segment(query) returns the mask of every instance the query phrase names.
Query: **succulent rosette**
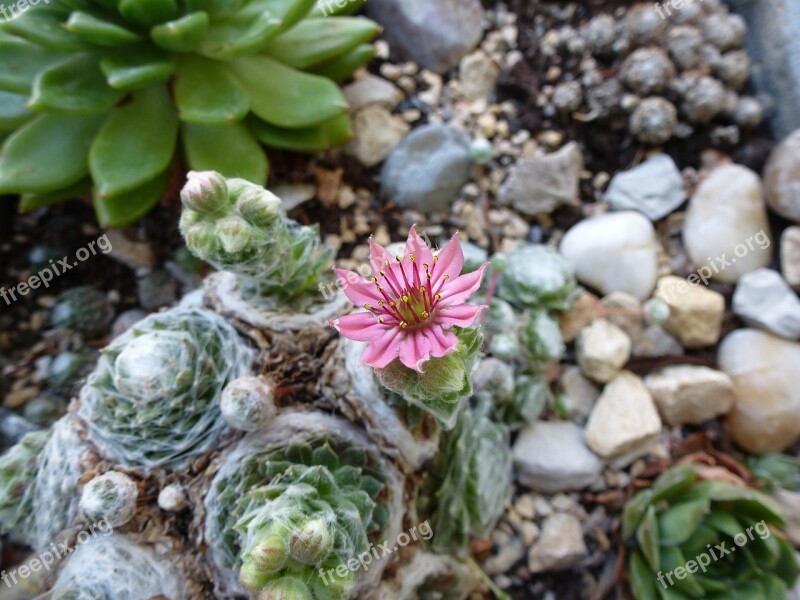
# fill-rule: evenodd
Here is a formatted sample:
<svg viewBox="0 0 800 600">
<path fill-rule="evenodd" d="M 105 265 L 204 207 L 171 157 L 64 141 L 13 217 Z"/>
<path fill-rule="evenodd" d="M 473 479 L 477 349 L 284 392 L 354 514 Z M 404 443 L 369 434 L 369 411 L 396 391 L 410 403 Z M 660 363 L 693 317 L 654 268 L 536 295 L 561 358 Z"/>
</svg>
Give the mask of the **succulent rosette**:
<svg viewBox="0 0 800 600">
<path fill-rule="evenodd" d="M 81 390 L 78 416 L 84 421 L 90 439 L 104 455 L 126 465 L 144 467 L 181 466 L 214 447 L 227 426 L 220 412 L 219 402 L 222 391 L 229 382 L 250 371 L 253 352 L 232 326 L 215 314 L 204 309 L 176 307 L 167 311 L 150 315 L 113 341 L 104 349 L 100 360 Z"/>
<path fill-rule="evenodd" d="M 335 269 L 345 295 L 358 306 L 367 310 L 336 318 L 330 323 L 346 338 L 369 343 L 360 358 L 363 363 L 374 368 L 382 384 L 434 414 L 448 429 L 453 427 L 462 400 L 471 394 L 470 372 L 480 347 L 480 337 L 476 325 L 487 306 L 467 304 L 467 299 L 479 288 L 487 265 L 483 264 L 476 271 L 463 275 L 464 255 L 457 235 L 436 255 L 412 226 L 402 255 L 393 256 L 370 238 L 370 258 L 373 274 L 370 281 L 351 271 Z"/>
<path fill-rule="evenodd" d="M 728 472 L 721 473 L 719 467 L 707 468 L 687 464 L 674 467 L 658 477 L 651 488 L 640 491 L 625 507 L 622 522 L 622 534 L 633 545 L 629 561 L 630 584 L 635 600 L 679 599 L 702 599 L 725 600 L 736 598 L 784 599 L 800 571 L 794 551 L 780 531 L 785 522 L 779 506 L 768 496 L 745 486 L 743 482 Z"/>
<path fill-rule="evenodd" d="M 378 33 L 378 25 L 365 18 L 342 16 L 359 8 L 365 0 L 319 5 L 316 0 L 190 0 L 181 3 L 174 0 L 53 0 L 20 13 L 0 24 L 0 131 L 10 132 L 0 154 L 0 193 L 20 193 L 22 209 L 31 209 L 64 200 L 93 189 L 95 210 L 101 225 L 124 226 L 146 214 L 164 194 L 176 154 L 180 153 L 192 170 L 212 169 L 261 184 L 265 183 L 269 164 L 261 145 L 311 153 L 345 142 L 352 135 L 345 99 L 336 82 L 347 77 L 374 56 L 369 41 Z"/>
</svg>

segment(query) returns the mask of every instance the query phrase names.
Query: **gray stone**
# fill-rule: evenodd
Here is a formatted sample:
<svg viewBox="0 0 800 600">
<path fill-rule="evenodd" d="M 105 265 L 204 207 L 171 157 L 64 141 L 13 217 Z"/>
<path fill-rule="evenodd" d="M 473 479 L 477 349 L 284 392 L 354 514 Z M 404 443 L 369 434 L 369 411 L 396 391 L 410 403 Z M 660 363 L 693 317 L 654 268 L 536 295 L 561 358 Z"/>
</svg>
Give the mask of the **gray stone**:
<svg viewBox="0 0 800 600">
<path fill-rule="evenodd" d="M 583 422 L 590 412 L 599 395 L 599 391 L 595 385 L 581 373 L 577 366 L 566 366 L 563 371 L 559 380 L 560 400 L 562 409 L 572 418 Z"/>
<path fill-rule="evenodd" d="M 794 130 L 800 127 L 800 113 L 797 109 L 800 104 L 800 4 L 795 0 L 729 0 L 734 9 L 744 17 L 749 27 L 745 40 L 746 48 L 757 64 L 753 71 L 753 80 L 757 93 L 769 93 L 775 100 L 775 110 L 771 119 L 776 136 L 780 138 L 787 136 Z"/>
<path fill-rule="evenodd" d="M 353 119 L 354 140 L 346 146 L 345 151 L 356 158 L 362 164 L 368 167 L 372 167 L 382 162 L 407 134 L 410 128 L 406 122 L 400 117 L 391 113 L 385 108 L 377 104 L 372 104 L 366 106 L 356 113 Z"/>
<path fill-rule="evenodd" d="M 583 374 L 595 381 L 606 382 L 615 377 L 629 360 L 632 346 L 631 340 L 623 330 L 605 319 L 596 319 L 591 325 L 582 329 L 577 338 L 576 347 L 577 361 Z"/>
<path fill-rule="evenodd" d="M 544 522 L 541 535 L 530 551 L 528 557 L 528 566 L 531 573 L 562 570 L 570 567 L 587 554 L 587 549 L 583 539 L 581 522 L 574 516 L 564 513 L 555 513 Z"/>
<path fill-rule="evenodd" d="M 800 300 L 780 274 L 774 270 L 763 268 L 743 275 L 739 280 L 732 301 L 733 310 L 748 325 L 768 331 L 785 338 L 794 339 L 800 338 Z"/>
<path fill-rule="evenodd" d="M 516 476 L 521 484 L 542 492 L 552 493 L 570 490 L 579 490 L 592 485 L 601 479 L 603 463 L 586 445 L 583 438 L 583 429 L 572 422 L 541 421 L 530 425 L 521 432 L 513 447 L 513 454 Z"/>
<path fill-rule="evenodd" d="M 137 297 L 142 308 L 149 310 L 171 305 L 177 300 L 177 283 L 167 271 L 159 269 L 148 272 L 137 279 Z"/>
<path fill-rule="evenodd" d="M 633 209 L 639 211 L 654 222 L 669 214 L 682 204 L 685 198 L 681 174 L 671 157 L 665 154 L 657 154 L 631 170 L 615 175 L 603 197 L 615 210 Z"/>
<path fill-rule="evenodd" d="M 382 196 L 395 201 L 401 208 L 415 208 L 422 211 L 431 212 L 447 209 L 455 199 L 461 188 L 469 180 L 471 167 L 470 139 L 463 131 L 446 125 L 428 125 L 416 129 L 397 146 L 386 161 L 381 176 Z"/>
<path fill-rule="evenodd" d="M 727 374 L 702 366 L 688 365 L 669 366 L 645 377 L 644 381 L 655 402 L 664 421 L 670 425 L 699 424 L 728 412 L 734 403 L 733 383 Z"/>
<path fill-rule="evenodd" d="M 385 26 L 384 34 L 388 42 L 407 58 L 426 68 L 442 73 L 455 66 L 463 56 L 475 47 L 481 39 L 483 31 L 484 12 L 479 0 L 370 0 L 365 6 L 366 14 Z"/>
<path fill-rule="evenodd" d="M 580 174 L 583 168 L 583 156 L 577 144 L 571 142 L 556 152 L 543 156 L 519 160 L 499 192 L 499 200 L 501 204 L 511 204 L 517 211 L 530 215 L 552 212 L 559 205 L 571 202 L 578 197 Z"/>
<path fill-rule="evenodd" d="M 403 93 L 393 84 L 385 79 L 369 74 L 344 87 L 343 91 L 348 103 L 348 109 L 353 113 L 368 105 L 378 105 L 388 110 L 393 110 L 403 98 Z"/>
<path fill-rule="evenodd" d="M 791 226 L 784 231 L 781 237 L 780 257 L 783 275 L 790 286 L 796 289 L 800 289 L 800 226 Z"/>
<path fill-rule="evenodd" d="M 764 171 L 764 183 L 767 201 L 772 209 L 783 216 L 796 222 L 800 222 L 800 128 L 779 144 L 772 153 Z"/>
<path fill-rule="evenodd" d="M 493 92 L 500 70 L 496 63 L 482 51 L 479 50 L 464 57 L 461 61 L 459 67 L 459 78 L 462 84 L 465 97 L 469 100 L 487 99 Z"/>
</svg>

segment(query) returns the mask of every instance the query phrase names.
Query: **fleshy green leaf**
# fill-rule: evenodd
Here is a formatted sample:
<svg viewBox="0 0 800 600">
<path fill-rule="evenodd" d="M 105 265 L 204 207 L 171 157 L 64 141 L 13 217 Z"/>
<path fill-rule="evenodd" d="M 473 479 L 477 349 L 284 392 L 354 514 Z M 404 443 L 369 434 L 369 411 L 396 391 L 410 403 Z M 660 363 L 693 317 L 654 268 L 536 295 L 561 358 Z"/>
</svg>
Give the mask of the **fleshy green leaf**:
<svg viewBox="0 0 800 600">
<path fill-rule="evenodd" d="M 186 0 L 186 4 L 188 12 L 196 12 L 200 11 L 205 12 L 214 20 L 221 19 L 232 15 L 239 11 L 246 3 L 247 0 Z"/>
<path fill-rule="evenodd" d="M 710 512 L 710 501 L 706 499 L 699 499 L 685 502 L 671 506 L 660 513 L 658 517 L 660 540 L 661 545 L 676 545 L 681 544 L 690 538 L 692 534 Z"/>
<path fill-rule="evenodd" d="M 201 11 L 186 15 L 178 19 L 155 26 L 151 32 L 151 38 L 159 46 L 167 50 L 175 52 L 189 52 L 196 49 L 209 26 L 209 17 L 207 13 Z"/>
<path fill-rule="evenodd" d="M 622 519 L 622 535 L 626 538 L 632 535 L 635 531 L 645 514 L 652 501 L 652 489 L 647 489 L 639 492 L 627 503 L 624 509 Z"/>
<path fill-rule="evenodd" d="M 199 51 L 206 56 L 219 58 L 224 57 L 228 58 L 254 52 L 263 48 L 268 42 L 289 29 L 307 13 L 314 0 L 254 0 L 235 13 L 223 19 L 215 20 L 201 43 Z"/>
<path fill-rule="evenodd" d="M 65 29 L 62 25 L 67 16 L 70 12 L 58 6 L 42 6 L 26 11 L 19 16 L 3 24 L 2 29 L 41 46 L 55 50 L 71 51 L 85 49 L 87 44 Z"/>
<path fill-rule="evenodd" d="M 90 169 L 96 187 L 95 194 L 102 198 L 112 197 L 134 190 L 150 182 L 166 170 L 174 154 L 178 128 L 178 121 L 165 86 L 160 85 L 135 92 L 129 103 L 113 109 L 97 135 L 89 154 Z"/>
<path fill-rule="evenodd" d="M 135 24 L 141 27 L 151 27 L 177 18 L 180 13 L 176 0 L 120 0 L 118 6 L 118 10 L 123 17 Z"/>
<path fill-rule="evenodd" d="M 660 534 L 655 509 L 651 504 L 647 509 L 641 522 L 636 532 L 636 539 L 642 553 L 653 570 L 658 570 L 660 562 Z"/>
<path fill-rule="evenodd" d="M 167 170 L 152 181 L 142 186 L 111 198 L 102 198 L 95 192 L 93 200 L 96 214 L 101 225 L 112 227 L 123 227 L 129 225 L 144 216 L 156 205 L 163 195 L 166 188 L 169 174 Z"/>
<path fill-rule="evenodd" d="M 661 547 L 661 563 L 660 568 L 665 572 L 674 571 L 678 567 L 685 568 L 687 559 L 678 547 Z M 703 589 L 696 580 L 694 574 L 687 572 L 686 577 L 682 579 L 673 578 L 674 584 L 674 589 L 689 595 L 691 597 L 702 597 Z"/>
<path fill-rule="evenodd" d="M 0 91 L 0 131 L 13 131 L 35 115 L 25 107 L 27 96 L 8 92 Z"/>
<path fill-rule="evenodd" d="M 85 116 L 41 115 L 30 121 L 17 130 L 6 140 L 0 153 L 0 192 L 49 192 L 69 186 L 81 180 L 88 173 L 87 152 L 104 116 L 97 115 Z"/>
<path fill-rule="evenodd" d="M 100 63 L 101 69 L 106 77 L 109 85 L 115 89 L 127 90 L 144 87 L 166 79 L 172 74 L 175 64 L 174 57 L 151 48 L 143 47 L 132 47 L 103 58 Z"/>
<path fill-rule="evenodd" d="M 335 83 L 324 78 L 304 73 L 290 68 L 264 56 L 251 56 L 234 59 L 230 63 L 231 69 L 250 98 L 251 110 L 264 121 L 281 127 L 292 128 L 307 128 L 324 122 L 344 113 L 346 108 L 345 98 Z"/>
<path fill-rule="evenodd" d="M 267 177 L 268 165 L 266 155 L 253 136 L 243 124 L 237 123 L 220 126 L 209 126 L 186 123 L 183 127 L 183 138 L 187 161 L 192 169 L 197 171 L 214 170 L 227 177 L 238 177 L 264 186 Z"/>
<path fill-rule="evenodd" d="M 47 49 L 22 39 L 14 37 L 9 34 L 0 33 L 0 90 L 24 94 L 29 93 L 36 74 L 53 62 L 60 59 L 63 55 L 55 51 Z"/>
<path fill-rule="evenodd" d="M 126 28 L 95 16 L 87 12 L 81 11 L 74 11 L 70 15 L 65 25 L 66 30 L 78 37 L 97 45 L 113 47 L 129 45 L 140 40 L 140 36 Z"/>
<path fill-rule="evenodd" d="M 348 53 L 360 45 L 374 38 L 380 30 L 375 22 L 365 18 L 340 17 L 335 19 L 317 18 L 306 19 L 284 34 L 271 41 L 264 49 L 264 53 L 291 67 L 302 69 L 333 59 Z"/>
<path fill-rule="evenodd" d="M 74 114 L 89 114 L 107 111 L 122 98 L 122 93 L 109 88 L 100 70 L 97 57 L 90 54 L 75 54 L 55 64 L 40 72 L 35 79 L 29 104 L 33 109 Z"/>
<path fill-rule="evenodd" d="M 698 477 L 696 468 L 692 465 L 678 465 L 662 473 L 655 481 L 652 488 L 653 494 L 652 502 L 671 501 L 675 498 L 679 497 L 694 484 Z"/>
<path fill-rule="evenodd" d="M 357 70 L 368 63 L 375 56 L 375 48 L 370 44 L 362 44 L 346 54 L 326 62 L 315 65 L 309 68 L 308 72 L 322 76 L 338 82 L 348 78 Z"/>
<path fill-rule="evenodd" d="M 351 123 L 349 116 L 344 114 L 319 125 L 304 129 L 286 129 L 269 124 L 254 117 L 248 121 L 251 130 L 260 141 L 269 147 L 299 152 L 315 153 L 344 144 L 352 138 L 353 134 Z"/>
<path fill-rule="evenodd" d="M 631 554 L 630 561 L 630 580 L 631 590 L 634 596 L 635 600 L 658 600 L 654 575 L 647 564 L 645 559 L 640 552 L 635 551 Z"/>
<path fill-rule="evenodd" d="M 52 192 L 34 193 L 25 193 L 21 195 L 20 203 L 19 207 L 21 211 L 29 211 L 79 197 L 84 195 L 90 191 L 92 187 L 91 177 L 87 177 L 75 184 Z"/>
<path fill-rule="evenodd" d="M 213 125 L 221 125 L 241 120 L 249 111 L 249 100 L 236 79 L 229 74 L 223 63 L 197 56 L 184 55 L 178 59 L 174 89 L 175 100 L 181 120 L 186 122 Z"/>
</svg>

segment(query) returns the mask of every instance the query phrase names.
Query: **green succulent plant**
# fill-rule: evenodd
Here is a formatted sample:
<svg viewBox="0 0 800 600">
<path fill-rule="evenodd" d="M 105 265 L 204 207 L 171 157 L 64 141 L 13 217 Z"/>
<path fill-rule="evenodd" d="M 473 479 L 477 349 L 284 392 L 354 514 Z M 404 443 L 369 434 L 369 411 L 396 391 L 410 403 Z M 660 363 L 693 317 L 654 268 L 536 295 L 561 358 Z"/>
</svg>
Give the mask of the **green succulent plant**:
<svg viewBox="0 0 800 600">
<path fill-rule="evenodd" d="M 332 254 L 320 244 L 318 227 L 302 226 L 286 218 L 281 212 L 281 200 L 260 186 L 238 178 L 227 179 L 216 172 L 192 172 L 181 194 L 184 209 L 181 216 L 180 227 L 188 248 L 196 256 L 211 263 L 217 269 L 231 271 L 239 277 L 243 293 L 264 299 L 273 296 L 283 299 L 296 297 L 316 289 L 323 271 L 331 266 Z"/>
<path fill-rule="evenodd" d="M 374 55 L 369 41 L 379 32 L 376 24 L 366 18 L 343 16 L 358 9 L 366 0 L 331 5 L 311 0 L 56 0 L 32 8 L 0 25 L 0 132 L 10 132 L 0 154 L 0 193 L 21 193 L 21 209 L 31 209 L 74 197 L 93 189 L 94 207 L 101 225 L 124 226 L 146 214 L 164 194 L 176 153 L 181 152 L 190 169 L 212 170 L 264 184 L 269 164 L 261 145 L 309 153 L 343 143 L 352 136 L 345 100 L 336 82 L 349 76 Z"/>
<path fill-rule="evenodd" d="M 115 339 L 103 350 L 100 360 L 81 390 L 78 415 L 86 424 L 90 439 L 105 455 L 126 465 L 143 467 L 180 466 L 214 447 L 226 426 L 219 408 L 220 395 L 227 383 L 249 372 L 254 353 L 226 321 L 209 311 L 197 308 L 177 307 L 164 312 L 152 314 Z"/>
<path fill-rule="evenodd" d="M 371 454 L 332 433 L 329 435 L 314 436 L 303 442 L 264 448 L 238 461 L 235 469 L 216 478 L 213 484 L 216 494 L 208 508 L 213 531 L 220 532 L 220 549 L 225 567 L 238 569 L 240 585 L 261 599 L 296 598 L 300 600 L 348 599 L 356 584 L 357 574 L 350 569 L 344 574 L 336 574 L 336 569 L 367 550 L 371 542 L 381 541 L 389 519 L 384 471 Z"/>
<path fill-rule="evenodd" d="M 460 414 L 455 428 L 443 434 L 438 453 L 423 486 L 419 501 L 420 512 L 429 518 L 434 535 L 431 544 L 435 551 L 465 553 L 471 536 L 484 537 L 490 533 L 501 516 L 511 488 L 512 460 L 508 427 L 490 420 L 491 402 L 479 399 L 474 407 L 468 407 Z"/>
<path fill-rule="evenodd" d="M 632 543 L 629 567 L 631 589 L 636 600 L 670 600 L 693 599 L 728 600 L 733 598 L 752 599 L 784 599 L 800 571 L 793 549 L 777 530 L 785 523 L 780 508 L 772 499 L 753 489 L 732 482 L 705 478 L 697 466 L 681 465 L 670 469 L 657 478 L 651 488 L 641 491 L 626 505 L 622 520 L 622 535 Z"/>
<path fill-rule="evenodd" d="M 44 447 L 49 437 L 46 431 L 35 431 L 25 435 L 20 442 L 13 446 L 0 457 L 0 534 L 7 534 L 21 522 L 29 508 L 25 503 L 26 493 L 35 476 L 38 456 Z"/>
<path fill-rule="evenodd" d="M 520 308 L 562 310 L 569 308 L 577 284 L 572 266 L 555 250 L 549 246 L 529 244 L 522 244 L 507 256 L 495 255 L 492 259 L 492 266 L 501 272 L 498 288 L 498 296 Z"/>
<path fill-rule="evenodd" d="M 777 453 L 771 453 L 758 456 L 750 456 L 744 461 L 756 478 L 768 492 L 779 488 L 792 491 L 800 491 L 800 457 L 796 457 Z"/>
</svg>

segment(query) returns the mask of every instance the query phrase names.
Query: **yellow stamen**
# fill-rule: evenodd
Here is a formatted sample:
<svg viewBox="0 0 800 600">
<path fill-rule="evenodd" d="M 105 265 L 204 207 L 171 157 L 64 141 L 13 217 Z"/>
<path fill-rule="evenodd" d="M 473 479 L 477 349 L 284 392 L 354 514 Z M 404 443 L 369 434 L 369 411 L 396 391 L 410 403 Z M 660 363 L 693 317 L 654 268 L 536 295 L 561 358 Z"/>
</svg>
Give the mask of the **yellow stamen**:
<svg viewBox="0 0 800 600">
<path fill-rule="evenodd" d="M 404 321 L 400 323 L 400 327 L 403 329 L 407 328 L 408 324 Z"/>
<path fill-rule="evenodd" d="M 438 262 L 438 256 L 434 256 L 433 258 L 433 262 Z"/>
<path fill-rule="evenodd" d="M 449 275 L 447 274 L 446 273 L 443 277 L 444 280 L 448 280 L 449 279 Z"/>
<path fill-rule="evenodd" d="M 426 311 L 425 310 L 422 314 L 423 318 L 427 318 L 429 317 L 429 313 Z"/>
<path fill-rule="evenodd" d="M 382 324 L 384 323 L 384 320 L 381 316 L 378 320 L 379 323 Z"/>
<path fill-rule="evenodd" d="M 371 310 L 371 304 L 369 303 L 365 303 L 364 306 L 367 310 Z"/>
<path fill-rule="evenodd" d="M 397 254 L 396 259 L 399 263 L 402 259 L 403 258 L 399 255 L 398 256 Z"/>
<path fill-rule="evenodd" d="M 371 276 L 371 282 L 375 283 L 377 282 L 377 278 L 373 276 L 372 278 Z"/>
<path fill-rule="evenodd" d="M 409 258 L 412 263 L 415 262 L 415 258 L 413 253 L 412 252 L 409 256 Z"/>
<path fill-rule="evenodd" d="M 379 307 L 383 307 L 384 306 L 384 302 L 383 300 L 379 300 L 379 304 L 378 302 Z"/>
<path fill-rule="evenodd" d="M 439 294 L 437 294 L 433 297 L 437 300 L 441 299 L 441 295 Z"/>
</svg>

